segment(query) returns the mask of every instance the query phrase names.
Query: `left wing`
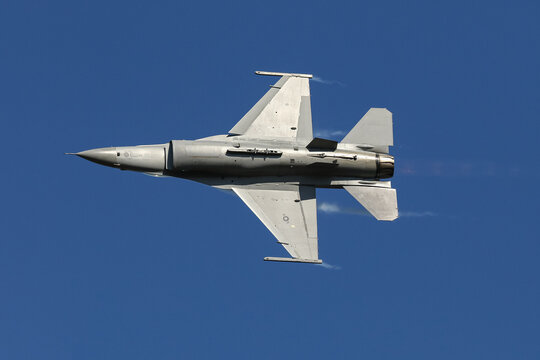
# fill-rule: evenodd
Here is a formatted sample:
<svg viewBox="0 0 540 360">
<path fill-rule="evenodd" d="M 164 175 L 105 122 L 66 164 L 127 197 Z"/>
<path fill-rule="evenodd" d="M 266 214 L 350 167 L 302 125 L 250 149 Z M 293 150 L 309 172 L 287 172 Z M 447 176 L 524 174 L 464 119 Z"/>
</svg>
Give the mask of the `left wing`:
<svg viewBox="0 0 540 360">
<path fill-rule="evenodd" d="M 229 132 L 230 135 L 236 135 L 254 138 L 261 138 L 280 139 L 308 143 L 313 139 L 312 128 L 311 109 L 309 80 L 313 76 L 305 74 L 275 73 L 258 71 L 255 73 L 259 75 L 282 76 L 271 88 Z"/>
<path fill-rule="evenodd" d="M 316 196 L 314 187 L 291 185 L 283 189 L 244 187 L 233 187 L 232 189 L 258 217 L 284 247 L 294 259 L 270 258 L 264 260 L 322 263 L 318 258 L 317 221 L 316 214 Z"/>
<path fill-rule="evenodd" d="M 386 181 L 382 182 L 378 182 L 377 186 L 342 186 L 348 192 L 370 212 L 377 220 L 392 221 L 398 217 L 398 211 L 396 190 L 392 188 L 390 181 Z"/>
</svg>

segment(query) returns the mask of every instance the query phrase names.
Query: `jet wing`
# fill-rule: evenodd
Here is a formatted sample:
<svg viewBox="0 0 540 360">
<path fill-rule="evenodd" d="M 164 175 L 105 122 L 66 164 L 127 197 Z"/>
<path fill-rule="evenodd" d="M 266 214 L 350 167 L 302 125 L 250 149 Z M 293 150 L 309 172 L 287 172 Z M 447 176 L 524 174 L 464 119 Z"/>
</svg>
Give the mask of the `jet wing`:
<svg viewBox="0 0 540 360">
<path fill-rule="evenodd" d="M 273 188 L 233 187 L 232 189 L 258 217 L 284 247 L 294 259 L 270 258 L 264 260 L 322 263 L 318 258 L 318 248 L 315 187 L 291 185 L 279 190 Z"/>
<path fill-rule="evenodd" d="M 255 72 L 259 75 L 282 76 L 271 88 L 229 132 L 230 135 L 237 135 L 252 138 L 261 138 L 280 139 L 288 141 L 296 141 L 308 144 L 313 138 L 312 127 L 310 95 L 309 80 L 313 75 L 282 73 Z"/>
</svg>

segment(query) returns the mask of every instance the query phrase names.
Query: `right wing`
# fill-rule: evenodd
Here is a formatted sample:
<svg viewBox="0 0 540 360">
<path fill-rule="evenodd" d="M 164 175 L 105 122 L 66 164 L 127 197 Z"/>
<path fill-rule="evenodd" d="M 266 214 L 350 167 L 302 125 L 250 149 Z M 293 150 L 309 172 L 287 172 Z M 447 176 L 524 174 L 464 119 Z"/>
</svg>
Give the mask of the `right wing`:
<svg viewBox="0 0 540 360">
<path fill-rule="evenodd" d="M 308 144 L 313 139 L 312 126 L 309 80 L 313 75 L 282 73 L 274 73 L 257 71 L 257 75 L 282 76 L 271 88 L 229 132 L 230 135 L 246 136 L 252 138 L 262 138 L 290 140 Z"/>
<path fill-rule="evenodd" d="M 292 185 L 280 190 L 249 187 L 233 187 L 232 189 L 258 217 L 284 247 L 294 259 L 267 258 L 268 260 L 310 262 L 317 263 L 321 262 L 318 258 L 318 248 L 315 187 Z"/>
</svg>

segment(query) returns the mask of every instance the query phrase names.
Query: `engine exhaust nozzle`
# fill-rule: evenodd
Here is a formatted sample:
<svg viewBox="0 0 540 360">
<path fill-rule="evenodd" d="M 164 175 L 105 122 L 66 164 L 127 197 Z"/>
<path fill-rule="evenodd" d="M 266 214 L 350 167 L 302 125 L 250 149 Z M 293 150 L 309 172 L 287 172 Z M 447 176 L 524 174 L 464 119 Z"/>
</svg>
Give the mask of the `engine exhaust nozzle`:
<svg viewBox="0 0 540 360">
<path fill-rule="evenodd" d="M 384 179 L 393 177 L 394 171 L 394 157 L 390 155 L 386 154 L 378 154 L 377 157 L 378 161 L 377 162 L 377 176 L 375 176 L 379 179 Z"/>
</svg>

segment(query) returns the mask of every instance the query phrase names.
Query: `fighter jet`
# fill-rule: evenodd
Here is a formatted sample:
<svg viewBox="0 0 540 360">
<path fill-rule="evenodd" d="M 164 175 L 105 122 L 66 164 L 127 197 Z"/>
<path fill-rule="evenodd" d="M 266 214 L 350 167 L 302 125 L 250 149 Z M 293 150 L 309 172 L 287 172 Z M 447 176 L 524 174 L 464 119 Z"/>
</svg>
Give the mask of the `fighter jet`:
<svg viewBox="0 0 540 360">
<path fill-rule="evenodd" d="M 398 217 L 396 190 L 391 187 L 391 182 L 380 180 L 391 178 L 394 172 L 394 158 L 389 153 L 389 146 L 393 146 L 392 113 L 385 108 L 371 108 L 340 142 L 313 137 L 309 80 L 314 76 L 307 74 L 284 73 L 256 71 L 256 75 L 277 76 L 281 77 L 256 104 L 229 130 L 228 134 L 212 136 L 195 140 L 173 140 L 163 144 L 100 148 L 88 150 L 72 154 L 99 164 L 121 169 L 140 172 L 155 176 L 167 176 L 192 180 L 218 188 L 233 191 L 257 216 L 289 254 L 291 258 L 265 257 L 264 260 L 321 264 L 318 249 L 316 188 L 345 189 L 378 220 L 392 221 Z"/>
</svg>

